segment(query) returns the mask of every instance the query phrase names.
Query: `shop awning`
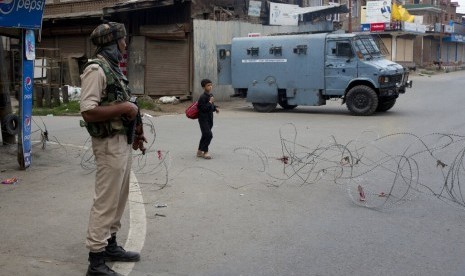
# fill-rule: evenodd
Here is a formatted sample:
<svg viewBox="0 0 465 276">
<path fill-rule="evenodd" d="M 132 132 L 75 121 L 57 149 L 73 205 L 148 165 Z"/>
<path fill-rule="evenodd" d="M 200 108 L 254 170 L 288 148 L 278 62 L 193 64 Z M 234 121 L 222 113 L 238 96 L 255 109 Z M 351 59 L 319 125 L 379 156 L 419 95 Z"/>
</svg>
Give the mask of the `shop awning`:
<svg viewBox="0 0 465 276">
<path fill-rule="evenodd" d="M 0 27 L 0 36 L 4 36 L 8 37 L 19 38 L 21 34 L 21 29 L 17 28 L 8 28 Z"/>
<path fill-rule="evenodd" d="M 106 15 L 114 13 L 124 12 L 128 12 L 138 10 L 148 9 L 152 8 L 168 6 L 174 5 L 174 0 L 130 0 L 128 1 L 116 4 L 115 5 L 111 7 L 107 7 L 103 9 L 103 13 Z"/>
<path fill-rule="evenodd" d="M 346 5 L 334 4 L 325 6 L 320 6 L 297 8 L 288 14 L 293 15 L 301 15 L 310 14 L 315 17 L 329 15 L 327 14 L 348 13 L 348 10 L 349 11 Z"/>
<path fill-rule="evenodd" d="M 79 19 L 93 17 L 99 17 L 103 16 L 103 12 L 100 10 L 96 10 L 98 11 L 75 12 L 73 13 L 57 14 L 45 15 L 43 16 L 43 20 L 63 19 Z"/>
</svg>

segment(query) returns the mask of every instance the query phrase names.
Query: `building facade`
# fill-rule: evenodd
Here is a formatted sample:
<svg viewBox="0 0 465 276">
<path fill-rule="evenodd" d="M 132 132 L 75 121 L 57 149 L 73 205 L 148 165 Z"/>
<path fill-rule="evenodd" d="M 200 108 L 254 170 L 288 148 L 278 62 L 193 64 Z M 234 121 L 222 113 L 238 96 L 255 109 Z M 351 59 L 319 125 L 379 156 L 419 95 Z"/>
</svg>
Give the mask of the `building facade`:
<svg viewBox="0 0 465 276">
<path fill-rule="evenodd" d="M 268 26 L 270 21 L 270 5 L 268 1 L 204 0 L 191 1 L 187 0 L 133 0 L 129 1 L 113 0 L 78 1 L 68 0 L 48 0 L 46 5 L 40 42 L 37 47 L 59 49 L 62 58 L 69 61 L 79 60 L 81 67 L 87 58 L 92 57 L 95 49 L 89 39 L 90 33 L 103 19 L 125 23 L 128 33 L 128 55 L 125 64 L 133 93 L 155 97 L 165 96 L 194 97 L 198 94 L 198 83 L 201 73 L 194 72 L 206 67 L 197 66 L 205 61 L 201 47 L 212 49 L 214 43 L 228 43 L 235 36 L 242 36 L 248 34 L 240 31 L 223 32 L 220 28 L 211 28 L 212 24 L 202 25 L 199 21 L 230 22 L 239 22 L 245 26 L 244 30 L 266 34 L 276 32 L 296 32 L 329 31 L 333 29 L 332 22 L 324 19 L 334 11 L 305 12 L 297 26 Z M 216 39 L 208 40 L 209 45 L 204 45 L 205 41 L 194 41 L 194 22 L 198 22 L 196 32 L 207 32 L 204 34 L 198 33 L 198 38 L 213 37 Z M 302 0 L 287 0 L 279 3 L 303 6 Z M 78 83 L 77 73 L 69 77 L 72 83 Z M 240 26 L 232 24 L 232 28 L 240 30 Z M 339 12 L 345 9 L 337 7 Z M 208 55 L 216 55 L 213 51 Z M 207 76 L 214 80 L 215 76 Z"/>
</svg>

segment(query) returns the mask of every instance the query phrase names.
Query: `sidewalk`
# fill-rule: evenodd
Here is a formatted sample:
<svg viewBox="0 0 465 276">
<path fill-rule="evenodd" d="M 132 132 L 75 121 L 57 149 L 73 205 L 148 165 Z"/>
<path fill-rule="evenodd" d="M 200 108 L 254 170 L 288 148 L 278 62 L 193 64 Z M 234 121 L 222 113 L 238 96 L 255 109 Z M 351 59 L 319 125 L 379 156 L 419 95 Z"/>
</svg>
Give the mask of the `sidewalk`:
<svg viewBox="0 0 465 276">
<path fill-rule="evenodd" d="M 0 176 L 1 180 L 14 177 L 18 179 L 17 183 L 12 185 L 0 184 L 0 238 L 2 245 L 0 249 L 0 275 L 83 275 L 87 265 L 87 253 L 84 243 L 89 210 L 91 205 L 93 178 L 92 174 L 84 175 L 79 168 L 79 159 L 73 157 L 77 156 L 78 150 L 50 145 L 48 149 L 42 151 L 38 146 L 33 147 L 33 166 L 25 171 L 18 170 L 18 164 L 16 160 L 16 146 L 8 147 L 0 147 Z"/>
</svg>

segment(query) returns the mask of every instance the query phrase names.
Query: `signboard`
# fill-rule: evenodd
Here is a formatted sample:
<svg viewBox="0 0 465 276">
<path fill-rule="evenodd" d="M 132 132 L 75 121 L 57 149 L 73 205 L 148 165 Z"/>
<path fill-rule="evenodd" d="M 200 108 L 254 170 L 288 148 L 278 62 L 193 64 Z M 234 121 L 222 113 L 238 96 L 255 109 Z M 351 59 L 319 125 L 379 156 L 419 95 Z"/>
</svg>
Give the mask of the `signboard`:
<svg viewBox="0 0 465 276">
<path fill-rule="evenodd" d="M 35 57 L 35 38 L 33 30 L 24 30 L 22 33 L 22 39 L 24 47 L 23 49 L 22 70 L 23 77 L 22 80 L 22 88 L 20 110 L 21 144 L 19 149 L 23 160 L 19 160 L 22 168 L 28 168 L 31 164 L 31 131 L 33 87 L 34 60 L 30 58 Z"/>
<path fill-rule="evenodd" d="M 372 23 L 370 26 L 370 32 L 380 32 L 385 30 L 385 23 Z"/>
<path fill-rule="evenodd" d="M 419 24 L 406 22 L 403 22 L 403 31 L 415 32 L 420 33 L 426 33 L 426 25 Z"/>
<path fill-rule="evenodd" d="M 454 33 L 454 26 L 448 25 L 444 25 L 444 32 L 447 33 Z"/>
<path fill-rule="evenodd" d="M 21 92 L 21 97 L 19 106 L 20 118 L 20 140 L 18 144 L 18 160 L 21 168 L 23 169 L 28 168 L 31 164 L 31 132 L 32 110 L 32 94 L 34 86 L 34 69 L 35 47 L 35 38 L 33 30 L 23 30 L 21 36 L 24 46 L 21 52 L 22 54 L 22 72 L 23 74 Z"/>
<path fill-rule="evenodd" d="M 261 1 L 256 1 L 250 0 L 249 3 L 248 15 L 250 16 L 259 17 L 261 12 Z"/>
<path fill-rule="evenodd" d="M 371 24 L 361 24 L 361 31 L 364 32 L 369 32 L 370 30 Z"/>
<path fill-rule="evenodd" d="M 0 26 L 3 27 L 20 28 L 35 29 L 39 29 L 41 26 L 43 12 L 45 4 L 45 0 L 0 0 Z"/>
<path fill-rule="evenodd" d="M 297 5 L 282 4 L 270 2 L 270 14 L 269 18 L 270 22 L 269 23 L 270 25 L 297 26 L 298 24 L 298 18 L 299 18 L 298 14 L 290 14 L 294 11 L 300 7 Z"/>
<path fill-rule="evenodd" d="M 390 0 L 382 1 L 384 0 L 380 0 L 376 1 L 369 1 L 366 3 L 365 16 L 365 21 L 362 23 L 389 23 L 391 19 L 391 2 Z"/>
<path fill-rule="evenodd" d="M 452 34 L 450 35 L 452 36 L 443 38 L 443 41 L 446 42 L 458 42 L 465 43 L 465 35 L 457 34 Z"/>
</svg>

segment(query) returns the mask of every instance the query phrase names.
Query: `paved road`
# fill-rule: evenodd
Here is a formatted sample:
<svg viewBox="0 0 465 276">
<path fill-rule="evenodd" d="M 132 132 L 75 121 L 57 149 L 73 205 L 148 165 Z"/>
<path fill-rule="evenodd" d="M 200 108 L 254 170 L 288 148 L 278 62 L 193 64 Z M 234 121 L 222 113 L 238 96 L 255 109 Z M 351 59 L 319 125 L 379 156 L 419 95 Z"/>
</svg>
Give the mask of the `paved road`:
<svg viewBox="0 0 465 276">
<path fill-rule="evenodd" d="M 354 117 L 338 102 L 331 102 L 325 107 L 299 107 L 292 111 L 282 111 L 266 114 L 253 112 L 247 103 L 234 109 L 224 110 L 215 118 L 214 137 L 211 147 L 212 160 L 197 159 L 195 153 L 200 133 L 197 123 L 180 115 L 151 118 L 157 130 L 155 146 L 146 158 L 135 157 L 135 176 L 130 205 L 133 217 L 127 212 L 120 237 L 123 244 L 129 236 L 129 245 L 137 247 L 142 240 L 142 260 L 133 267 L 116 267 L 122 272 L 137 275 L 465 275 L 464 209 L 454 202 L 445 203 L 429 195 L 428 190 L 441 188 L 443 176 L 437 164 L 438 157 L 451 168 L 453 159 L 465 146 L 460 141 L 438 150 L 445 142 L 432 132 L 465 135 L 464 102 L 465 71 L 428 77 L 414 77 L 414 87 L 401 97 L 392 111 L 368 117 Z M 15 170 L 14 149 L 2 149 L 1 178 L 17 176 L 21 181 L 15 186 L 0 186 L 0 275 L 84 275 L 87 263 L 84 240 L 92 194 L 93 176 L 85 149 L 87 134 L 78 127 L 79 117 L 43 117 L 34 119 L 39 126 L 47 125 L 51 138 L 62 145 L 49 144 L 45 150 L 34 147 L 34 166 L 25 172 Z M 361 162 L 353 171 L 354 179 L 346 178 L 349 166 L 345 165 L 343 174 L 338 174 L 348 152 L 358 156 Z M 365 188 L 366 200 L 360 202 L 357 188 L 359 184 Z M 335 145 L 347 145 L 350 151 L 341 152 Z M 390 191 L 393 197 L 379 197 L 375 194 Z M 435 158 L 423 151 L 426 147 L 433 149 Z M 278 159 L 288 155 L 288 165 Z M 167 204 L 165 208 L 156 208 L 156 204 Z M 458 176 L 463 175 L 463 168 L 456 171 Z M 423 137 L 423 143 L 411 134 Z M 381 136 L 396 134 L 376 141 Z M 287 138 L 284 151 L 282 141 Z M 368 172 L 359 176 L 368 167 Z"/>
</svg>

